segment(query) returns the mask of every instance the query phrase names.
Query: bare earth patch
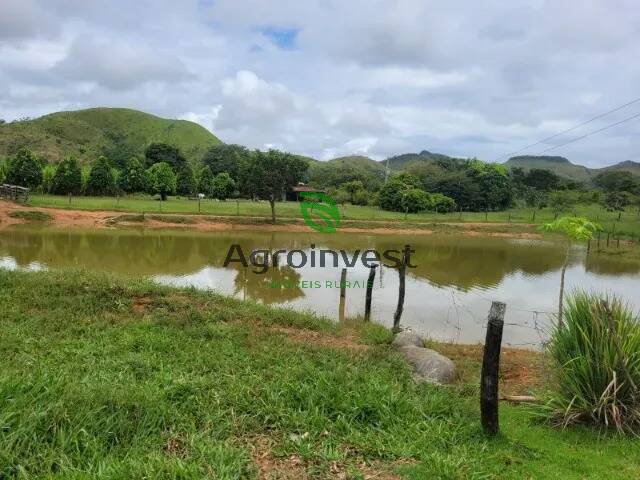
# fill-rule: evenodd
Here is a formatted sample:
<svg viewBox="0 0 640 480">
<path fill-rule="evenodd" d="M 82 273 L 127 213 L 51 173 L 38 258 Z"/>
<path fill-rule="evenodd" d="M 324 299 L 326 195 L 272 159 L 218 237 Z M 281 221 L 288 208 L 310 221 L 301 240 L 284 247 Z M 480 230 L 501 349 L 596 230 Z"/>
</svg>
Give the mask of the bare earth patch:
<svg viewBox="0 0 640 480">
<path fill-rule="evenodd" d="M 185 223 L 185 215 L 174 214 L 158 215 L 146 215 L 143 221 L 126 221 L 127 214 L 122 212 L 104 211 L 75 210 L 29 207 L 30 210 L 48 213 L 53 217 L 49 225 L 55 227 L 104 228 L 139 226 L 143 225 L 147 228 L 162 229 L 172 228 L 200 231 L 227 231 L 231 230 L 250 231 L 289 232 L 313 232 L 310 228 L 298 219 L 286 219 L 288 223 L 276 224 L 265 223 L 265 219 L 261 217 L 224 217 L 189 215 Z M 490 236 L 510 238 L 539 238 L 540 234 L 528 232 L 496 232 L 478 231 L 473 229 L 487 230 L 493 227 L 503 227 L 514 224 L 496 223 L 438 223 L 428 222 L 418 228 L 414 227 L 402 228 L 399 223 L 397 228 L 390 228 L 389 224 L 393 222 L 379 220 L 355 221 L 344 221 L 340 231 L 344 233 L 369 233 L 385 235 L 426 235 L 433 234 L 439 225 L 455 227 L 455 234 L 467 236 Z M 9 213 L 16 210 L 23 210 L 25 206 L 0 200 L 0 228 L 25 222 L 20 219 L 10 218 Z M 358 226 L 365 223 L 369 226 Z M 517 225 L 525 227 L 530 225 Z M 349 226 L 350 223 L 357 226 Z M 117 220 L 122 217 L 122 221 Z"/>
</svg>

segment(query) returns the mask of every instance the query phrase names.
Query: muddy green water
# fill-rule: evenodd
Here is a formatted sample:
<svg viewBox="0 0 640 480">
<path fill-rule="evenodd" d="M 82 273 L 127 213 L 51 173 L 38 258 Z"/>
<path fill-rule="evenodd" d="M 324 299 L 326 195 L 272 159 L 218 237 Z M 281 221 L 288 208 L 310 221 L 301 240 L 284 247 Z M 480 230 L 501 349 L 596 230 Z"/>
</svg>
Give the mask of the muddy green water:
<svg viewBox="0 0 640 480">
<path fill-rule="evenodd" d="M 339 281 L 343 260 L 337 266 L 290 268 L 281 261 L 279 268 L 271 268 L 262 275 L 235 263 L 222 267 L 231 244 L 239 244 L 245 252 L 260 249 L 301 249 L 310 257 L 311 245 L 354 253 L 356 249 L 399 250 L 408 243 L 417 251 L 412 258 L 416 268 L 408 269 L 405 304 L 402 325 L 439 340 L 473 343 L 483 339 L 487 313 L 492 299 L 508 303 L 504 340 L 509 345 L 537 348 L 544 339 L 556 308 L 561 268 L 566 254 L 563 246 L 552 242 L 481 237 L 461 237 L 452 235 L 386 236 L 351 234 L 312 234 L 233 231 L 210 233 L 146 230 L 65 230 L 54 228 L 21 226 L 0 231 L 0 267 L 34 269 L 76 266 L 127 274 L 148 276 L 161 283 L 210 289 L 239 298 L 315 312 L 338 321 L 363 314 L 368 269 L 359 262 L 348 269 L 347 280 L 357 284 L 347 289 L 346 298 L 342 305 L 334 282 Z M 576 245 L 571 250 L 566 278 L 568 291 L 574 288 L 593 289 L 622 295 L 637 311 L 640 306 L 640 265 L 587 253 L 583 247 Z M 374 287 L 372 320 L 388 326 L 392 324 L 398 293 L 398 275 L 396 270 L 384 267 L 377 272 Z"/>
</svg>

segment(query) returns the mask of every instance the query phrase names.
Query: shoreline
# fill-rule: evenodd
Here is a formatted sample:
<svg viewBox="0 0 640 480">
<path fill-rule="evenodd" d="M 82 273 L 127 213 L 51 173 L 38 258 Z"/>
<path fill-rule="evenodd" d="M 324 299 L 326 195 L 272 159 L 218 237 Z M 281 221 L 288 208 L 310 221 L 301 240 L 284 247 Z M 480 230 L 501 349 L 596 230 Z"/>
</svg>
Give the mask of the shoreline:
<svg viewBox="0 0 640 480">
<path fill-rule="evenodd" d="M 209 232 L 238 230 L 247 231 L 285 232 L 298 233 L 315 233 L 298 218 L 279 218 L 275 224 L 271 223 L 269 218 L 252 216 L 220 216 L 195 214 L 153 213 L 140 214 L 106 210 L 89 210 L 43 207 L 34 207 L 0 200 L 0 229 L 33 222 L 11 216 L 11 212 L 28 211 L 42 212 L 50 215 L 51 219 L 41 223 L 56 228 L 112 228 L 138 226 L 155 229 L 176 229 Z M 456 234 L 467 236 L 484 236 L 504 238 L 535 239 L 543 238 L 542 234 L 532 231 L 535 225 L 525 224 L 462 222 L 434 222 L 422 223 L 373 220 L 343 220 L 339 233 L 351 233 L 385 235 L 427 235 L 438 233 Z"/>
</svg>

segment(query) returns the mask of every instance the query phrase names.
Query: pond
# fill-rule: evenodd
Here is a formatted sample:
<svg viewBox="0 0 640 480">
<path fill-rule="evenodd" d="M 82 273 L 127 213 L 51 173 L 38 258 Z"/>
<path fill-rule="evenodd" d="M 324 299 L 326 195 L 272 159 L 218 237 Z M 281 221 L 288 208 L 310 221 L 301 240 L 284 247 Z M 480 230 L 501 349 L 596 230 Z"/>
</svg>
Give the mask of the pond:
<svg viewBox="0 0 640 480">
<path fill-rule="evenodd" d="M 560 273 L 565 257 L 565 249 L 561 244 L 548 241 L 448 235 L 416 235 L 310 234 L 232 230 L 223 232 L 163 231 L 144 229 L 69 230 L 45 227 L 19 226 L 0 231 L 0 267 L 34 269 L 75 266 L 126 274 L 147 276 L 160 283 L 209 289 L 238 298 L 314 312 L 338 321 L 363 316 L 366 280 L 370 270 L 360 262 L 348 268 L 346 299 L 341 305 L 338 284 L 344 260 L 339 257 L 337 267 L 330 260 L 324 268 L 308 264 L 301 268 L 291 268 L 283 261 L 260 275 L 236 262 L 223 266 L 231 245 L 238 244 L 246 255 L 253 250 L 303 250 L 308 256 L 312 250 L 329 249 L 347 251 L 374 249 L 381 252 L 409 245 L 416 251 L 411 258 L 415 268 L 407 269 L 406 298 L 401 324 L 433 339 L 473 344 L 483 340 L 486 318 L 492 299 L 508 303 L 504 339 L 506 345 L 539 348 L 546 337 L 557 308 Z M 623 296 L 636 311 L 640 305 L 640 265 L 587 252 L 583 246 L 574 245 L 570 252 L 570 262 L 566 277 L 568 292 L 575 288 L 603 291 Z M 398 271 L 384 266 L 376 274 L 373 293 L 372 321 L 391 327 L 398 296 Z"/>
</svg>

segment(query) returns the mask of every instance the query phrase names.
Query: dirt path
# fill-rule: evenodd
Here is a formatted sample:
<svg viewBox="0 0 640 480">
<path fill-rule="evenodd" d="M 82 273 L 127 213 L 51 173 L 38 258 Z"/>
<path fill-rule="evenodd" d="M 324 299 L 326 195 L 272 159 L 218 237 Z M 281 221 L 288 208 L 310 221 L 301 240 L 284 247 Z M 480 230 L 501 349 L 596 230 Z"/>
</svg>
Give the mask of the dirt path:
<svg viewBox="0 0 640 480">
<path fill-rule="evenodd" d="M 266 223 L 263 217 L 245 217 L 166 214 L 148 214 L 143 217 L 139 214 L 113 211 L 98 211 L 59 209 L 43 207 L 30 207 L 0 200 L 0 229 L 27 221 L 11 217 L 12 212 L 25 211 L 35 211 L 46 212 L 52 217 L 49 223 L 52 227 L 101 228 L 109 228 L 133 226 L 141 226 L 158 229 L 166 228 L 202 231 L 227 231 L 231 230 L 312 233 L 313 231 L 298 219 L 283 219 L 291 223 L 275 224 Z M 463 223 L 459 222 L 425 223 L 418 228 L 396 228 L 389 225 L 394 222 L 346 220 L 340 228 L 341 233 L 367 233 L 393 235 L 427 235 L 443 231 L 447 233 L 469 236 L 487 236 L 509 238 L 540 238 L 538 233 L 516 231 L 490 231 L 514 225 L 503 223 Z M 524 224 L 517 227 L 529 228 L 533 225 Z M 367 226 L 372 224 L 381 226 Z"/>
</svg>

